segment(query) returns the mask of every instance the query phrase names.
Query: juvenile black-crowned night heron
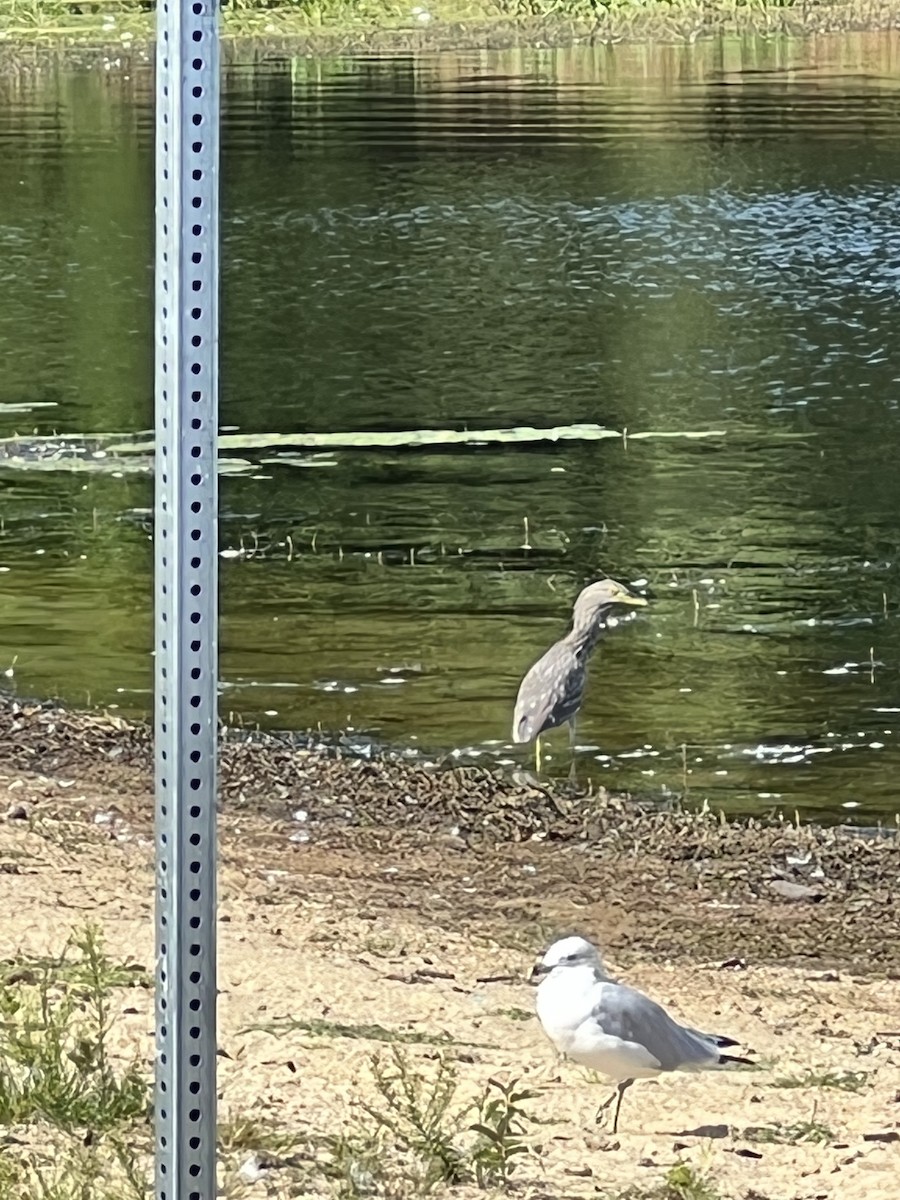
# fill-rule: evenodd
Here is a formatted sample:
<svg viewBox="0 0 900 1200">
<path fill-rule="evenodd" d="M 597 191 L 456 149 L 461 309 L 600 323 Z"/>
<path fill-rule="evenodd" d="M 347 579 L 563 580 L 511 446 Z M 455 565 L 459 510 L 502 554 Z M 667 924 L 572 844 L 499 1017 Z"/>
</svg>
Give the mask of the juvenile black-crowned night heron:
<svg viewBox="0 0 900 1200">
<path fill-rule="evenodd" d="M 568 634 L 552 646 L 529 670 L 520 684 L 513 717 L 512 738 L 515 743 L 535 742 L 536 769 L 541 770 L 540 734 L 568 723 L 571 743 L 575 737 L 575 720 L 583 699 L 588 661 L 612 608 L 617 605 L 646 606 L 648 601 L 612 579 L 603 579 L 585 587 L 574 602 L 572 627 Z"/>
</svg>

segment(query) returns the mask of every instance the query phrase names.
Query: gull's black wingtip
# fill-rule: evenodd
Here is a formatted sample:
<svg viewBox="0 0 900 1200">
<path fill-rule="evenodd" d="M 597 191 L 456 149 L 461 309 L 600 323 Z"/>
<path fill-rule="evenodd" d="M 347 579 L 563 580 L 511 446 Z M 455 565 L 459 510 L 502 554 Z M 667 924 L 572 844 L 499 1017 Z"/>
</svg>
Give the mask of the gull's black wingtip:
<svg viewBox="0 0 900 1200">
<path fill-rule="evenodd" d="M 740 1045 L 741 1043 L 738 1041 L 722 1035 L 708 1034 L 707 1037 L 717 1046 L 723 1049 Z"/>
<path fill-rule="evenodd" d="M 737 1064 L 756 1067 L 758 1064 L 752 1060 L 742 1057 L 722 1054 L 719 1058 L 719 1065 Z"/>
</svg>

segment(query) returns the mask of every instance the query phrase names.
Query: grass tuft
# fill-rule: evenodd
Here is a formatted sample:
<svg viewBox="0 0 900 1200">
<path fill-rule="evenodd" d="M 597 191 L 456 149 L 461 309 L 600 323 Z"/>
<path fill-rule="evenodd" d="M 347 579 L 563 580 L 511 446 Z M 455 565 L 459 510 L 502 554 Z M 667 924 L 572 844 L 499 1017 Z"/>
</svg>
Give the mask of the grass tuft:
<svg viewBox="0 0 900 1200">
<path fill-rule="evenodd" d="M 496 1010 L 494 1015 L 505 1017 L 510 1020 L 520 1022 L 532 1021 L 536 1019 L 536 1012 L 532 1010 L 528 1010 L 517 1007 L 510 1007 Z"/>
<path fill-rule="evenodd" d="M 70 938 L 59 957 L 16 956 L 0 966 L 0 1123 L 11 1128 L 0 1161 L 0 1195 L 3 1200 L 147 1200 L 149 1194 L 150 1124 L 150 1080 L 138 1058 L 123 1062 L 110 1051 L 114 989 L 146 985 L 146 972 L 132 963 L 115 963 L 105 953 L 100 929 L 90 924 Z"/>
<path fill-rule="evenodd" d="M 102 1151 L 97 1147 L 85 1147 L 78 1139 L 52 1146 L 44 1146 L 42 1153 L 29 1149 L 13 1158 L 0 1159 L 0 1194 L 4 1200 L 150 1200 L 151 1192 L 147 1155 L 142 1156 L 131 1146 L 117 1141 L 107 1144 Z"/>
<path fill-rule="evenodd" d="M 369 1119 L 367 1126 L 329 1140 L 330 1172 L 342 1197 L 353 1198 L 367 1194 L 394 1196 L 426 1196 L 440 1186 L 451 1186 L 474 1180 L 482 1188 L 506 1189 L 521 1157 L 533 1152 L 529 1127 L 537 1121 L 526 1106 L 540 1094 L 520 1086 L 519 1081 L 490 1080 L 482 1096 L 473 1104 L 457 1104 L 458 1079 L 456 1064 L 445 1055 L 438 1056 L 434 1069 L 426 1073 L 413 1065 L 403 1051 L 395 1046 L 386 1058 L 374 1056 L 371 1068 L 381 1104 L 359 1106 Z"/>
<path fill-rule="evenodd" d="M 390 1134 L 404 1157 L 411 1160 L 414 1183 L 426 1193 L 438 1183 L 456 1184 L 463 1181 L 466 1174 L 463 1155 L 456 1143 L 461 1127 L 460 1117 L 451 1112 L 458 1081 L 456 1066 L 446 1055 L 439 1056 L 435 1073 L 431 1079 L 417 1072 L 403 1053 L 394 1047 L 387 1063 L 377 1056 L 372 1061 L 372 1071 L 376 1088 L 384 1103 L 380 1110 L 364 1104 L 364 1110 L 382 1130 Z"/>
<path fill-rule="evenodd" d="M 858 1093 L 866 1087 L 869 1075 L 868 1071 L 819 1072 L 808 1069 L 803 1075 L 782 1077 L 771 1082 L 772 1087 L 785 1089 L 806 1088 L 826 1088 Z"/>
<path fill-rule="evenodd" d="M 117 988 L 137 987 L 150 990 L 153 986 L 152 976 L 142 965 L 130 960 L 120 963 L 108 959 L 102 951 L 102 937 L 99 927 L 88 923 L 85 927 L 73 933 L 58 956 L 38 956 L 19 954 L 11 958 L 0 961 L 0 988 L 13 986 L 17 984 L 35 985 L 51 977 L 56 984 L 107 991 Z"/>
<path fill-rule="evenodd" d="M 667 1172 L 660 1195 L 660 1200 L 719 1200 L 719 1195 L 708 1178 L 688 1163 L 678 1162 Z"/>
<path fill-rule="evenodd" d="M 298 1032 L 317 1037 L 331 1037 L 374 1041 L 392 1044 L 425 1045 L 461 1045 L 483 1049 L 498 1049 L 497 1045 L 474 1042 L 458 1042 L 445 1033 L 431 1033 L 427 1031 L 395 1029 L 372 1023 L 351 1024 L 316 1018 L 305 1019 L 290 1017 L 250 1026 L 240 1031 L 242 1035 L 251 1032 L 265 1032 L 276 1036 Z"/>
<path fill-rule="evenodd" d="M 539 1099 L 539 1091 L 522 1089 L 516 1079 L 505 1083 L 492 1077 L 477 1105 L 478 1119 L 469 1129 L 479 1137 L 471 1151 L 476 1182 L 483 1188 L 508 1185 L 520 1156 L 535 1152 L 528 1138 L 528 1126 L 534 1119 L 525 1107 L 528 1101 Z"/>
<path fill-rule="evenodd" d="M 742 1136 L 747 1141 L 766 1144 L 784 1144 L 795 1145 L 803 1143 L 826 1144 L 836 1139 L 834 1131 L 820 1122 L 814 1120 L 802 1121 L 791 1124 L 776 1122 L 770 1125 L 749 1127 L 744 1130 Z"/>
<path fill-rule="evenodd" d="M 101 934 L 90 925 L 70 943 L 82 953 L 76 963 L 63 959 L 44 966 L 41 973 L 0 984 L 0 1122 L 7 1125 L 25 1124 L 41 1119 L 66 1132 L 84 1128 L 94 1133 L 110 1130 L 122 1123 L 146 1118 L 149 1111 L 149 1082 L 136 1060 L 119 1072 L 112 1063 L 108 1049 L 111 1020 L 109 1007 L 110 991 L 120 973 L 103 952 Z"/>
</svg>

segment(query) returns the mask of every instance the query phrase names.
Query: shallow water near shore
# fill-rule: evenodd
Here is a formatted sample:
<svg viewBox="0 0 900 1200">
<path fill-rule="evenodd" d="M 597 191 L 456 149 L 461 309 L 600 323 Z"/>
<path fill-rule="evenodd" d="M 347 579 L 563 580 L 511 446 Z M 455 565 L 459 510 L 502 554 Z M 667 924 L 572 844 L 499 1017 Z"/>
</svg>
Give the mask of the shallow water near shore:
<svg viewBox="0 0 900 1200">
<path fill-rule="evenodd" d="M 723 41 L 690 48 L 636 46 L 236 63 L 226 71 L 223 147 L 222 424 L 243 433 L 356 431 L 359 445 L 330 452 L 244 451 L 251 468 L 222 479 L 222 715 L 275 727 L 347 728 L 412 752 L 513 763 L 508 726 L 519 677 L 564 627 L 577 587 L 602 570 L 647 587 L 653 603 L 601 645 L 578 734 L 578 773 L 664 802 L 675 793 L 743 812 L 796 807 L 808 814 L 871 821 L 897 812 L 900 622 L 897 447 L 900 146 L 896 33 L 795 41 Z M 140 431 L 152 423 L 152 76 L 140 66 L 130 71 L 67 70 L 2 81 L 0 211 L 0 435 Z M 146 713 L 151 682 L 150 478 L 0 466 L 0 667 L 21 691 Z M 587 424 L 616 429 L 617 439 L 382 449 L 363 436 L 371 431 Z M 549 770 L 569 770 L 565 734 L 549 741 Z M 712 437 L 635 437 L 664 432 Z"/>
</svg>

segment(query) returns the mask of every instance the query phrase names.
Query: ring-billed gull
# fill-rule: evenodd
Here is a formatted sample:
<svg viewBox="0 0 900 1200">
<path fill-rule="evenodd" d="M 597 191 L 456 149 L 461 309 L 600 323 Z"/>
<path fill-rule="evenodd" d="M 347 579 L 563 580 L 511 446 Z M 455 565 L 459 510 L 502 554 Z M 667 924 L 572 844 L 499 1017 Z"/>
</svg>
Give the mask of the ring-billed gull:
<svg viewBox="0 0 900 1200">
<path fill-rule="evenodd" d="M 638 1078 L 654 1078 L 665 1071 L 694 1071 L 727 1067 L 732 1064 L 754 1065 L 751 1060 L 723 1053 L 723 1049 L 740 1044 L 732 1039 L 699 1031 L 677 1023 L 661 1006 L 639 991 L 617 982 L 608 975 L 596 947 L 582 937 L 572 936 L 553 943 L 532 972 L 532 979 L 541 978 L 536 997 L 537 1012 L 543 1029 L 558 1050 L 576 1062 L 618 1081 L 616 1091 L 598 1112 L 597 1117 L 618 1097 L 612 1126 L 615 1134 L 624 1091 Z"/>
</svg>

